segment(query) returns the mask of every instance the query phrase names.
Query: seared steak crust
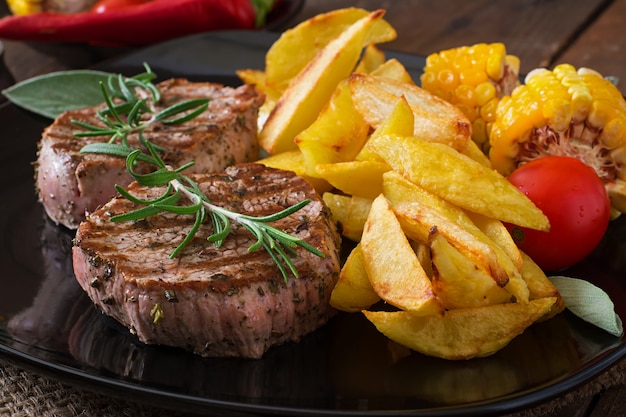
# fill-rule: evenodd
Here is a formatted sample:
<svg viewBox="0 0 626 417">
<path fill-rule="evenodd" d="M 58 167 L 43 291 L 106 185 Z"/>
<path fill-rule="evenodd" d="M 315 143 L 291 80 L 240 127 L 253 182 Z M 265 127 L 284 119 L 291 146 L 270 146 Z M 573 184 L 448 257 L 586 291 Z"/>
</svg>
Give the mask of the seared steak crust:
<svg viewBox="0 0 626 417">
<path fill-rule="evenodd" d="M 136 222 L 113 223 L 110 217 L 136 208 L 134 204 L 122 198 L 115 198 L 88 216 L 78 229 L 73 250 L 73 263 L 76 277 L 82 287 L 101 310 L 126 326 L 145 343 L 178 346 L 204 356 L 259 358 L 271 346 L 299 338 L 323 325 L 333 313 L 328 300 L 339 273 L 339 237 L 326 206 L 308 183 L 290 172 L 272 169 L 258 164 L 243 164 L 228 168 L 224 173 L 193 175 L 211 202 L 238 212 L 259 216 L 275 213 L 304 199 L 311 199 L 311 203 L 298 212 L 277 222 L 276 226 L 307 241 L 325 254 L 325 258 L 320 258 L 301 248 L 297 249 L 298 257 L 292 259 L 301 277 L 284 280 L 276 265 L 264 250 L 248 252 L 248 247 L 257 240 L 246 230 L 233 222 L 231 232 L 220 249 L 205 240 L 212 232 L 211 222 L 205 223 L 190 244 L 177 258 L 170 259 L 169 254 L 181 242 L 193 221 L 190 217 L 164 213 Z M 128 187 L 132 193 L 143 198 L 157 196 L 164 189 L 146 188 L 133 183 Z"/>
<path fill-rule="evenodd" d="M 256 140 L 258 108 L 264 100 L 253 87 L 245 85 L 235 89 L 212 83 L 195 83 L 182 79 L 173 79 L 157 84 L 163 95 L 160 103 L 150 103 L 156 112 L 184 100 L 196 98 L 210 98 L 208 110 L 195 119 L 177 126 L 167 126 L 157 123 L 145 130 L 144 135 L 154 143 L 166 149 L 165 162 L 176 167 L 191 161 L 197 162 L 190 172 L 219 171 L 230 165 L 258 159 L 258 145 Z M 71 120 L 77 120 L 94 125 L 102 125 L 95 113 L 102 105 L 84 109 L 68 111 L 61 115 L 44 132 L 40 142 L 36 170 L 36 184 L 40 199 L 50 219 L 71 229 L 75 229 L 86 214 L 110 199 L 115 193 L 113 184 L 128 185 L 132 180 L 126 169 L 124 159 L 106 155 L 80 154 L 80 149 L 88 143 L 109 141 L 109 137 L 76 138 L 73 133 L 80 129 Z M 130 146 L 139 147 L 137 134 L 128 136 Z"/>
</svg>

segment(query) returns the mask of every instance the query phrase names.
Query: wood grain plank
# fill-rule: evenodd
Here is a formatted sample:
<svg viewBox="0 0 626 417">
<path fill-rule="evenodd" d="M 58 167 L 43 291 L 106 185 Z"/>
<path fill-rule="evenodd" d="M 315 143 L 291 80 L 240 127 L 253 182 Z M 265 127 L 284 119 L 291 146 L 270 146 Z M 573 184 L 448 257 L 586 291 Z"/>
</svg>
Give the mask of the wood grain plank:
<svg viewBox="0 0 626 417">
<path fill-rule="evenodd" d="M 611 388 L 602 393 L 599 397 L 597 403 L 589 417 L 623 417 L 625 412 L 625 403 L 624 399 L 626 395 L 626 386 L 620 386 Z"/>
<path fill-rule="evenodd" d="M 578 67 L 592 67 L 606 76 L 610 75 L 618 77 L 621 81 L 618 85 L 622 93 L 626 94 L 626 0 L 616 0 L 610 6 L 586 31 L 581 34 L 563 54 L 556 59 L 557 63 L 566 62 Z"/>
<path fill-rule="evenodd" d="M 308 0 L 294 20 L 294 24 L 319 13 L 343 7 L 354 6 L 370 10 L 382 8 L 387 10 L 386 18 L 395 28 L 401 28 L 398 39 L 385 45 L 386 48 L 423 55 L 449 48 L 483 42 L 504 42 L 509 52 L 520 57 L 522 72 L 550 63 L 555 55 L 561 51 L 597 13 L 604 9 L 610 0 L 567 0 L 553 1 L 531 0 L 476 0 L 464 2 L 453 0 L 404 0 L 400 1 L 352 0 Z"/>
</svg>

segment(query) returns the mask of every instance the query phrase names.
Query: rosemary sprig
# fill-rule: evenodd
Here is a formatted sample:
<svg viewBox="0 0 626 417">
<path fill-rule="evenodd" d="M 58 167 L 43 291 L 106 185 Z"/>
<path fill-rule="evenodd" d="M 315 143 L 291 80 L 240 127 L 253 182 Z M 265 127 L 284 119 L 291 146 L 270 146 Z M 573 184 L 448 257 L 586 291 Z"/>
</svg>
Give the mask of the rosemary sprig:
<svg viewBox="0 0 626 417">
<path fill-rule="evenodd" d="M 221 246 L 231 231 L 231 221 L 235 221 L 248 230 L 258 240 L 247 249 L 251 251 L 262 249 L 267 251 L 287 281 L 289 273 L 298 278 L 298 273 L 291 259 L 296 255 L 295 248 L 299 246 L 320 257 L 324 257 L 323 253 L 305 241 L 269 225 L 296 212 L 308 204 L 310 200 L 305 200 L 277 213 L 262 217 L 255 217 L 231 211 L 211 203 L 194 181 L 181 172 L 192 166 L 193 162 L 177 168 L 167 166 L 160 156 L 161 149 L 144 137 L 143 131 L 153 123 L 179 124 L 195 118 L 208 108 L 208 99 L 195 99 L 178 103 L 155 114 L 148 104 L 160 101 L 160 90 L 151 82 L 157 77 L 146 64 L 146 72 L 130 78 L 120 76 L 108 78 L 107 89 L 101 82 L 101 89 L 107 107 L 97 113 L 104 126 L 96 126 L 77 121 L 72 122 L 86 130 L 74 134 L 79 137 L 110 136 L 109 142 L 87 144 L 81 149 L 81 153 L 100 153 L 126 158 L 126 168 L 134 180 L 143 186 L 158 187 L 166 186 L 165 190 L 159 197 L 149 200 L 139 199 L 117 184 L 116 189 L 124 198 L 143 206 L 135 210 L 112 217 L 112 221 L 137 221 L 162 212 L 195 216 L 195 221 L 183 241 L 171 252 L 170 257 L 176 257 L 195 236 L 202 224 L 208 220 L 212 222 L 213 234 L 206 239 L 217 247 Z M 136 132 L 147 152 L 128 146 L 128 135 Z M 139 161 L 152 165 L 155 170 L 146 174 L 136 173 L 135 168 Z M 181 204 L 183 198 L 191 204 Z"/>
</svg>

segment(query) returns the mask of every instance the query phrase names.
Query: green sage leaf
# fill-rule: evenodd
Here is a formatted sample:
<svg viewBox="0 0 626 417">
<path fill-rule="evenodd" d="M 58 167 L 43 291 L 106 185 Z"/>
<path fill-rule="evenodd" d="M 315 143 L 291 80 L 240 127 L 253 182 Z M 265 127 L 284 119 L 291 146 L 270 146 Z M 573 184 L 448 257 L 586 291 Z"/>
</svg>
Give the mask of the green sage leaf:
<svg viewBox="0 0 626 417">
<path fill-rule="evenodd" d="M 100 82 L 105 82 L 112 74 L 104 72 L 91 70 L 71 70 L 69 71 L 59 71 L 31 78 L 18 83 L 2 91 L 6 98 L 16 105 L 40 115 L 51 119 L 55 118 L 65 111 L 72 109 L 78 109 L 103 103 L 104 99 L 100 87 Z"/>
<path fill-rule="evenodd" d="M 567 308 L 574 314 L 580 318 L 606 331 L 615 336 L 620 337 L 623 335 L 623 328 L 621 319 L 615 312 L 613 303 L 607 293 L 598 287 L 585 280 L 561 276 L 548 277 L 558 289 L 564 301 Z"/>
</svg>

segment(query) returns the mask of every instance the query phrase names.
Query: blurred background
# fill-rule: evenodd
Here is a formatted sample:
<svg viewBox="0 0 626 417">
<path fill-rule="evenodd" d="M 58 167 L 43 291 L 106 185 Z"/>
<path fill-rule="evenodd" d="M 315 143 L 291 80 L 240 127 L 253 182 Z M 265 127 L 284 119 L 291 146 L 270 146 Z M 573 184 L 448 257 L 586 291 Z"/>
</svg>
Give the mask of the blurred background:
<svg viewBox="0 0 626 417">
<path fill-rule="evenodd" d="M 267 30 L 281 31 L 319 13 L 343 7 L 354 6 L 371 10 L 379 8 L 387 9 L 386 18 L 398 31 L 398 39 L 383 47 L 425 56 L 439 50 L 482 42 L 504 42 L 508 52 L 520 57 L 522 74 L 541 66 L 551 66 L 565 61 L 577 67 L 584 66 L 593 68 L 605 75 L 626 79 L 626 0 L 562 0 L 556 1 L 534 0 L 475 0 L 467 3 L 454 0 L 281 0 L 277 10 L 268 16 Z M 129 48 L 111 48 L 59 42 L 24 42 L 4 40 L 3 68 L 0 72 L 0 83 L 6 84 L 56 69 L 88 67 L 104 59 L 127 53 Z M 77 0 L 58 0 L 46 3 L 76 7 Z M 11 14 L 8 6 L 3 0 L 0 4 L 0 16 Z M 624 81 L 618 86 L 625 92 Z"/>
</svg>

